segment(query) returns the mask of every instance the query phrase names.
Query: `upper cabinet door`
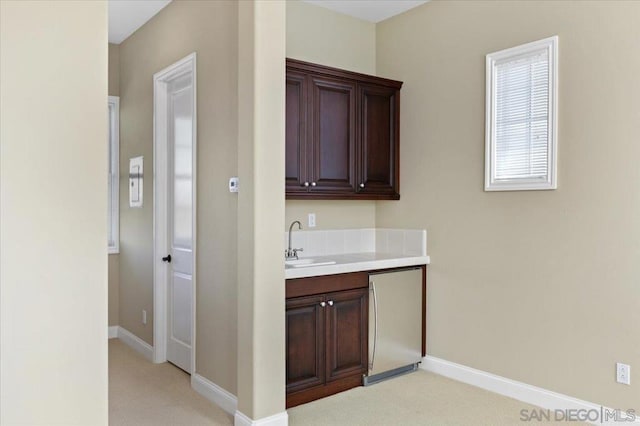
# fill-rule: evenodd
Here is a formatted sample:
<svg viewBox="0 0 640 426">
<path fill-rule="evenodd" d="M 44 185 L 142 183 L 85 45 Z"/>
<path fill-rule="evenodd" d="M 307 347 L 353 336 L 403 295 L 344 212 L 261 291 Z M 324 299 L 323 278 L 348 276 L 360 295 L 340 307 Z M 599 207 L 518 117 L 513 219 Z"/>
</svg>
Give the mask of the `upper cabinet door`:
<svg viewBox="0 0 640 426">
<path fill-rule="evenodd" d="M 310 191 L 314 193 L 328 192 L 337 193 L 343 192 L 350 193 L 355 192 L 356 130 L 356 83 L 345 80 L 333 79 L 311 75 L 312 111 L 311 140 L 310 146 L 312 150 L 311 156 Z"/>
<path fill-rule="evenodd" d="M 367 194 L 386 195 L 393 199 L 399 199 L 399 89 L 377 85 L 359 84 L 358 88 L 359 104 L 359 117 L 360 127 L 358 161 L 358 184 L 357 189 L 360 194 Z"/>
<path fill-rule="evenodd" d="M 307 155 L 307 143 L 308 87 L 306 74 L 287 70 L 286 79 L 286 166 L 285 174 L 286 186 L 286 193 L 307 193 L 308 187 L 304 185 L 307 180 L 307 170 L 308 166 Z"/>
</svg>

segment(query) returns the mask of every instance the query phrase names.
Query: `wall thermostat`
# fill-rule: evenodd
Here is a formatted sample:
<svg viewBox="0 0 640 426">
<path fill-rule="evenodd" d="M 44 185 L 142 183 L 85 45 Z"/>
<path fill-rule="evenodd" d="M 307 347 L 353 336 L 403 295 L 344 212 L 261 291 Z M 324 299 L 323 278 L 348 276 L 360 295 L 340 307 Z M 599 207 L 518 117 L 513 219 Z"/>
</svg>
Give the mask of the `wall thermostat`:
<svg viewBox="0 0 640 426">
<path fill-rule="evenodd" d="M 229 192 L 233 193 L 237 193 L 239 190 L 239 178 L 237 177 L 231 177 L 229 180 Z"/>
</svg>

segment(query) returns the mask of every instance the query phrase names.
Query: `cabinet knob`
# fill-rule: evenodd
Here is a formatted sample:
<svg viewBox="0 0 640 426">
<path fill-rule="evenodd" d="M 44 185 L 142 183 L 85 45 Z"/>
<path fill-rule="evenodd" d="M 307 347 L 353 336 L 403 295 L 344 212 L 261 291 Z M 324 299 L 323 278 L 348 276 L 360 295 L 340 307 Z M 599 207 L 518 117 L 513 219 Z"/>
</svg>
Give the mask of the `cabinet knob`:
<svg viewBox="0 0 640 426">
<path fill-rule="evenodd" d="M 365 184 L 364 183 L 360 183 L 359 186 L 360 188 L 364 188 L 365 186 Z"/>
<path fill-rule="evenodd" d="M 331 300 L 327 302 L 329 306 L 333 306 L 334 304 L 335 303 Z"/>
<path fill-rule="evenodd" d="M 304 181 L 303 186 L 308 187 L 309 187 L 309 182 L 305 182 Z"/>
<path fill-rule="evenodd" d="M 311 182 L 311 186 L 314 187 L 316 186 L 316 182 Z"/>
<path fill-rule="evenodd" d="M 320 306 L 323 307 L 327 306 L 325 305 L 327 304 L 323 301 L 324 302 L 320 302 Z"/>
</svg>

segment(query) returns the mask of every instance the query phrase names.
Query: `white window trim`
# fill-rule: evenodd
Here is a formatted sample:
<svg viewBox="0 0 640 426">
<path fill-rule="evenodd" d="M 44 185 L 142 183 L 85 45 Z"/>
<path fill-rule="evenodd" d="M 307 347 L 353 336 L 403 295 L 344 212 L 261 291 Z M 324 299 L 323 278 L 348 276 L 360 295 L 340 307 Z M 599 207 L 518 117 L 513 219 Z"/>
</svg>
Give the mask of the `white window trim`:
<svg viewBox="0 0 640 426">
<path fill-rule="evenodd" d="M 558 35 L 548 38 L 489 54 L 486 57 L 486 124 L 485 147 L 485 191 L 541 190 L 550 190 L 557 189 L 557 109 L 558 87 Z M 534 179 L 495 180 L 495 119 L 496 63 L 505 59 L 527 54 L 547 48 L 549 60 L 549 108 L 548 171 L 546 180 Z"/>
<path fill-rule="evenodd" d="M 113 118 L 109 115 L 110 136 L 108 148 L 111 152 L 111 159 L 112 163 L 110 166 L 114 172 L 115 178 L 110 184 L 114 191 L 110 194 L 112 198 L 110 201 L 111 211 L 109 212 L 108 225 L 113 231 L 114 239 L 114 244 L 108 243 L 108 254 L 119 254 L 119 97 L 115 96 L 108 96 L 108 105 L 113 106 L 115 113 Z"/>
</svg>

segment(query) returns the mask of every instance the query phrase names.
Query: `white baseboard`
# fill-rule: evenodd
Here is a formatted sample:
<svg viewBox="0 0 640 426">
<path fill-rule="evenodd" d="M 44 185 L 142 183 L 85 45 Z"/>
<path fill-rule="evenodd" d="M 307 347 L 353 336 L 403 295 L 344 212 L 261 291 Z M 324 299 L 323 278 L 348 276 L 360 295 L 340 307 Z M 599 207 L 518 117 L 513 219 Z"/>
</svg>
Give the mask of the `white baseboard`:
<svg viewBox="0 0 640 426">
<path fill-rule="evenodd" d="M 124 343 L 139 353 L 144 357 L 151 362 L 153 362 L 153 347 L 143 340 L 133 334 L 127 330 L 120 326 L 119 325 L 117 332 L 118 338 Z"/>
<path fill-rule="evenodd" d="M 204 377 L 194 373 L 191 377 L 191 385 L 193 389 L 208 400 L 221 407 L 224 411 L 233 416 L 236 412 L 237 408 L 237 397 Z"/>
<path fill-rule="evenodd" d="M 118 330 L 119 326 L 109 326 L 108 329 L 108 339 L 118 338 Z"/>
<path fill-rule="evenodd" d="M 425 356 L 421 365 L 421 369 L 465 383 L 548 410 L 596 410 L 602 414 L 602 410 L 612 410 L 606 407 L 558 393 L 503 377 L 431 356 Z M 634 422 L 627 418 L 626 424 L 640 424 L 640 413 L 636 413 Z M 607 422 L 601 423 L 599 418 L 594 424 L 607 424 Z M 615 407 L 624 411 L 629 407 Z"/>
<path fill-rule="evenodd" d="M 256 420 L 253 420 L 239 411 L 236 411 L 234 418 L 234 426 L 288 426 L 288 415 L 286 411 L 267 417 Z"/>
</svg>

